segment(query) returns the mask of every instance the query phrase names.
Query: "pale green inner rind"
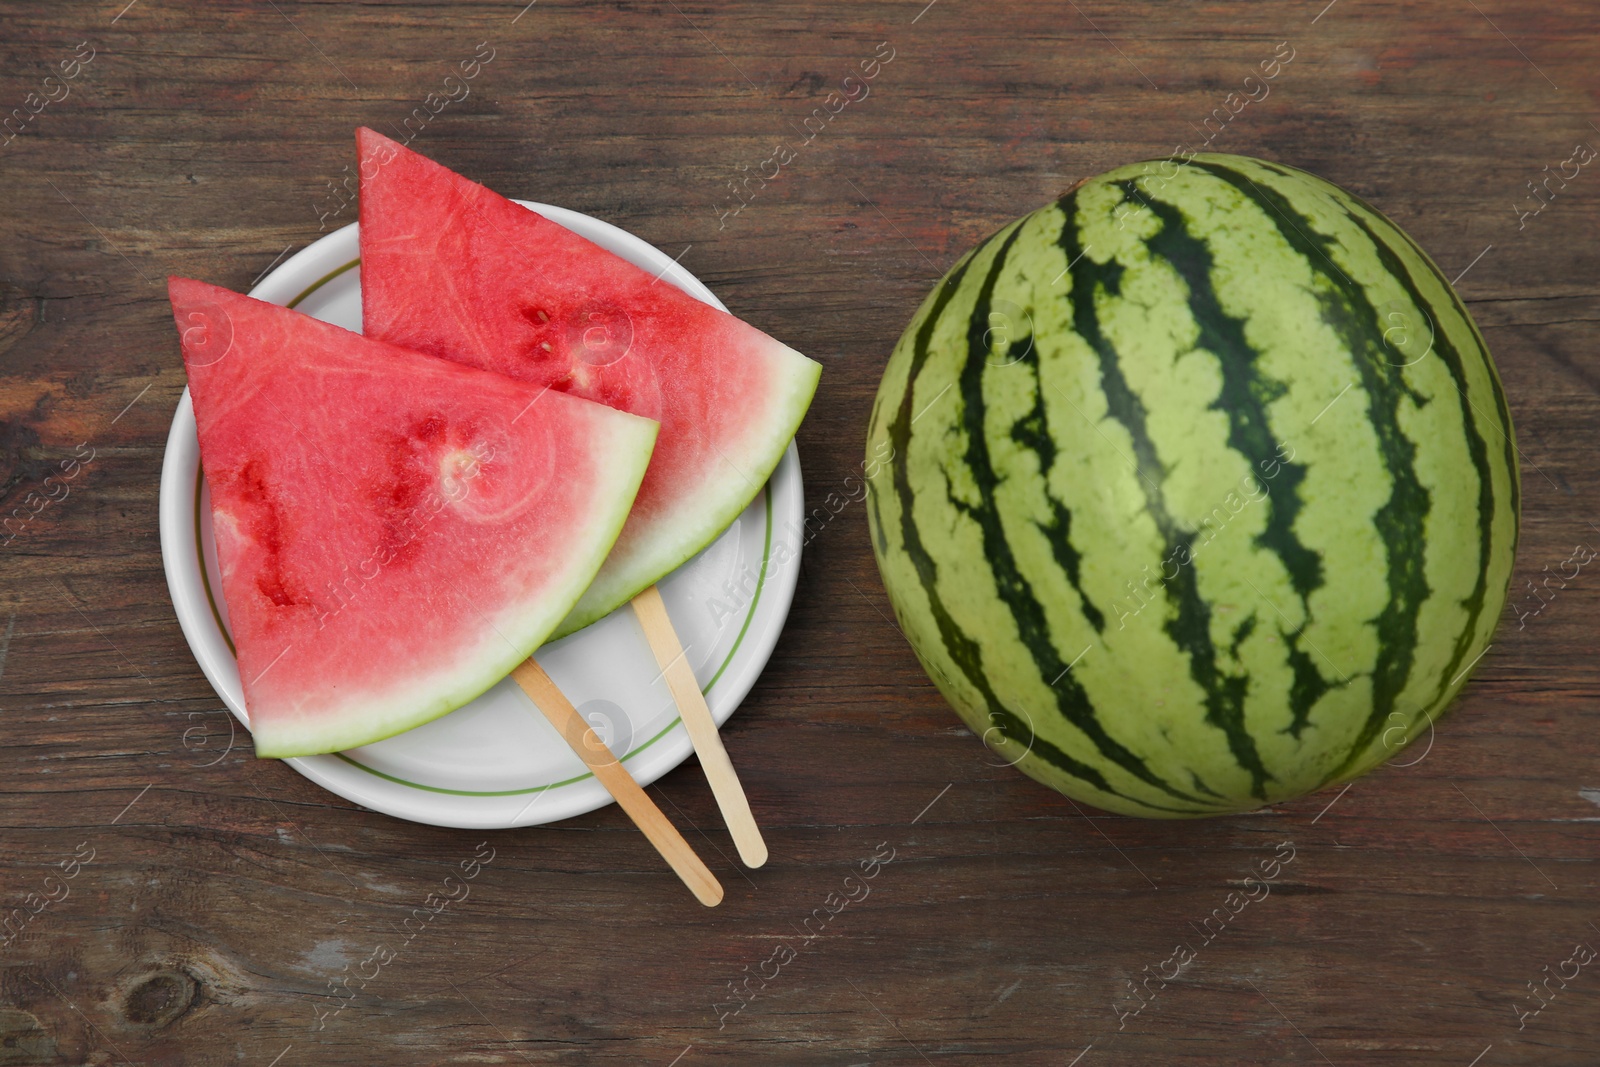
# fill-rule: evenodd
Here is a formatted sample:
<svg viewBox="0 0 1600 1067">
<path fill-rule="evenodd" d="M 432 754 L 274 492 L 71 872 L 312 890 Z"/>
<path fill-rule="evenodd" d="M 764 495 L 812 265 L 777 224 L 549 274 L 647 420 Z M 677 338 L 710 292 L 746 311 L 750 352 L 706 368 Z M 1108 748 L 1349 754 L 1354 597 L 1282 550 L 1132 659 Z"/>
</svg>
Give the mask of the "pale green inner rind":
<svg viewBox="0 0 1600 1067">
<path fill-rule="evenodd" d="M 473 700 L 508 675 L 513 668 L 533 654 L 588 586 L 625 522 L 654 446 L 659 424 L 619 412 L 607 412 L 596 422 L 605 434 L 595 433 L 596 468 L 606 472 L 609 485 L 595 485 L 595 506 L 584 533 L 564 556 L 570 564 L 559 581 L 537 598 L 524 598 L 507 606 L 496 619 L 484 619 L 478 609 L 466 601 L 450 605 L 465 620 L 482 622 L 482 635 L 478 649 L 462 656 L 452 668 L 426 680 L 409 679 L 406 694 L 376 694 L 367 709 L 333 718 L 308 716 L 297 723 L 251 722 L 257 756 L 279 758 L 335 752 L 373 743 L 432 721 Z M 450 591 L 459 600 L 466 595 L 461 589 Z M 414 694 L 419 692 L 434 694 L 419 700 Z"/>
<path fill-rule="evenodd" d="M 809 408 L 820 378 L 821 365 L 787 347 L 776 350 L 777 363 L 763 418 L 752 426 L 737 456 L 724 457 L 722 475 L 693 488 L 675 518 L 652 525 L 649 538 L 638 540 L 624 558 L 614 551 L 568 616 L 561 621 L 549 639 L 564 637 L 602 618 L 682 565 L 712 542 L 749 506 L 775 469 Z"/>
<path fill-rule="evenodd" d="M 984 677 L 1007 709 L 1027 718 L 1035 735 L 1102 773 L 1115 794 L 1098 789 L 995 729 L 984 698 L 951 658 L 901 534 L 902 506 L 888 465 L 872 477 L 869 519 L 886 587 L 913 649 L 968 725 L 1031 776 L 1092 804 L 1132 814 L 1165 815 L 1251 808 L 1354 775 L 1393 753 L 1449 703 L 1489 639 L 1504 601 L 1516 539 L 1517 472 L 1499 383 L 1480 336 L 1431 262 L 1382 217 L 1325 183 L 1227 157 L 1201 157 L 1237 170 L 1284 197 L 1317 234 L 1337 238 L 1331 262 L 1313 262 L 1291 247 L 1272 211 L 1199 168 L 1187 168 L 1145 196 L 1174 209 L 1211 256 L 1210 290 L 1256 355 L 1266 427 L 1303 470 L 1291 537 L 1321 561 L 1322 580 L 1303 601 L 1282 558 L 1259 540 L 1285 490 L 1232 445 L 1227 411 L 1215 406 L 1224 378 L 1219 357 L 1201 346 L 1185 280 L 1151 248 L 1164 223 L 1129 203 L 1117 183 L 1149 172 L 1138 165 L 1109 173 L 1078 190 L 1076 220 L 1085 257 L 1121 266 L 1119 291 L 1093 293 L 1094 312 L 1132 392 L 1145 409 L 1154 467 L 1137 471 L 1129 429 L 1111 416 L 1098 354 L 1073 328 L 1072 275 L 1058 237 L 1065 219 L 1055 204 L 1029 216 L 995 282 L 991 303 L 1021 314 L 1037 359 L 1014 360 L 1023 330 L 969 353 L 968 319 L 1009 226 L 973 252 L 958 293 L 943 307 L 910 399 L 916 417 L 904 456 L 917 533 L 935 563 L 937 597 L 981 655 Z M 1372 671 L 1381 651 L 1373 622 L 1390 602 L 1387 550 L 1373 523 L 1394 485 L 1349 344 L 1327 315 L 1335 270 L 1381 308 L 1414 322 L 1426 317 L 1460 356 L 1471 422 L 1450 371 L 1436 353 L 1401 370 L 1406 390 L 1392 416 L 1415 455 L 1410 467 L 1428 499 L 1421 565 L 1429 591 L 1413 615 L 1417 656 L 1393 705 L 1395 723 L 1352 752 L 1373 717 Z M 1023 643 L 969 509 L 982 505 L 969 463 L 961 377 L 968 360 L 989 358 L 981 376 L 985 438 L 1008 549 L 1046 619 L 1054 657 L 1071 668 L 1106 735 L 1195 802 L 1178 801 L 1107 758 L 1059 709 L 1059 687 Z M 1219 675 L 1245 684 L 1243 727 L 1269 777 L 1259 798 L 1221 729 L 1206 719 L 1202 690 L 1167 627 L 1176 609 L 1169 585 L 1137 589 L 1141 577 L 1161 568 L 1164 540 L 1147 507 L 1153 489 L 1178 527 L 1196 532 L 1195 585 L 1206 606 Z M 880 455 L 903 408 L 915 339 L 941 290 L 934 290 L 890 357 L 874 410 L 866 455 Z M 1291 645 L 1313 666 L 1324 690 L 1297 725 L 1289 714 Z M 1484 440 L 1494 501 L 1488 559 L 1479 559 L 1479 484 L 1468 435 Z M 1068 508 L 1082 594 L 1070 582 L 1047 534 L 1057 504 Z M 1042 415 L 1057 451 L 1047 476 L 1015 430 Z M 1419 309 L 1348 212 L 1388 245 L 1427 306 Z M 1479 572 L 1485 572 L 1473 632 L 1463 632 Z M 1104 629 L 1096 631 L 1086 611 L 1099 610 Z"/>
</svg>

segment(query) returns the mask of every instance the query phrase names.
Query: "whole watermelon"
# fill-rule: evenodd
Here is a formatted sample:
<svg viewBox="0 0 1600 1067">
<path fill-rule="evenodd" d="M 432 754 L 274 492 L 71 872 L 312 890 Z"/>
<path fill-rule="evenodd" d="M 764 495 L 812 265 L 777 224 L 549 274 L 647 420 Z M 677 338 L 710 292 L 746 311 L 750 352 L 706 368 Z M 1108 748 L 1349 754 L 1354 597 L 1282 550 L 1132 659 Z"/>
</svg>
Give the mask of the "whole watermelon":
<svg viewBox="0 0 1600 1067">
<path fill-rule="evenodd" d="M 928 673 L 968 725 L 1018 769 L 1074 798 L 1122 814 L 1180 818 L 1253 809 L 1364 774 L 1443 712 L 1483 654 L 1504 603 L 1518 534 L 1518 470 L 1507 403 L 1484 341 L 1438 267 L 1398 227 L 1360 199 L 1304 171 L 1241 156 L 1195 155 L 1113 169 L 1002 229 L 963 257 L 926 299 L 892 353 L 877 396 L 869 433 L 870 523 L 879 567 L 902 628 Z"/>
</svg>

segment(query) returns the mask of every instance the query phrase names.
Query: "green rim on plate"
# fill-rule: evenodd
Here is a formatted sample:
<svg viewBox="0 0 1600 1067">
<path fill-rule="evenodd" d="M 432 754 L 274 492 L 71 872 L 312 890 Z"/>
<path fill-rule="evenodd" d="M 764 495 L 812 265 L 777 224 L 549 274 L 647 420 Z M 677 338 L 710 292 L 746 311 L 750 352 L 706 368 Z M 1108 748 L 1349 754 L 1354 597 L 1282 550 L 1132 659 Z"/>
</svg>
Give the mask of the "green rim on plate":
<svg viewBox="0 0 1600 1067">
<path fill-rule="evenodd" d="M 344 762 L 374 776 L 396 784 L 434 793 L 473 797 L 500 797 L 542 792 L 578 783 L 594 776 L 589 772 L 558 782 L 517 789 L 493 791 L 458 790 L 419 783 L 388 774 L 366 765 L 341 752 L 331 753 Z M 741 646 L 756 612 L 766 580 L 772 545 L 772 491 L 770 482 L 764 487 L 765 521 L 764 546 L 757 584 L 742 626 L 727 655 L 703 690 L 707 695 L 721 678 Z M 197 466 L 194 500 L 194 522 L 197 562 L 210 609 L 220 632 L 231 653 L 238 656 L 228 628 L 221 617 L 210 582 L 205 560 L 201 532 L 201 496 L 204 479 L 203 466 Z M 285 305 L 292 309 L 325 284 L 360 264 L 358 258 L 324 275 Z M 625 762 L 645 751 L 681 723 L 681 717 L 676 717 L 656 734 L 620 758 Z"/>
</svg>

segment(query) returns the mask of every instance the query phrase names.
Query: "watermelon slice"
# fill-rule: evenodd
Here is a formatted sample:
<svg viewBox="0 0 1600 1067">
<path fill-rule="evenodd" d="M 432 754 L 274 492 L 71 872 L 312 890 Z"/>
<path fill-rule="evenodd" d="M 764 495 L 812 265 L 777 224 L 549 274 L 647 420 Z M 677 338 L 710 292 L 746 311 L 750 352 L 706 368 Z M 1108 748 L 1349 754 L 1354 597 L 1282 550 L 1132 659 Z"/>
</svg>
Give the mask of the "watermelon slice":
<svg viewBox="0 0 1600 1067">
<path fill-rule="evenodd" d="M 627 516 L 651 454 L 657 424 L 596 404 L 375 341 L 294 311 L 192 280 L 172 278 L 169 289 L 191 390 L 230 625 L 257 755 L 279 757 L 329 752 L 373 742 L 436 718 L 475 698 L 532 653 L 588 587 Z"/>
<path fill-rule="evenodd" d="M 754 498 L 780 459 L 811 401 L 820 373 L 819 365 L 764 333 L 539 215 L 364 127 L 357 132 L 361 161 L 360 230 L 364 331 L 367 335 L 595 401 L 658 421 L 662 425 L 654 456 L 624 530 L 589 590 L 555 634 L 567 634 L 600 618 L 683 563 L 715 538 Z"/>
</svg>

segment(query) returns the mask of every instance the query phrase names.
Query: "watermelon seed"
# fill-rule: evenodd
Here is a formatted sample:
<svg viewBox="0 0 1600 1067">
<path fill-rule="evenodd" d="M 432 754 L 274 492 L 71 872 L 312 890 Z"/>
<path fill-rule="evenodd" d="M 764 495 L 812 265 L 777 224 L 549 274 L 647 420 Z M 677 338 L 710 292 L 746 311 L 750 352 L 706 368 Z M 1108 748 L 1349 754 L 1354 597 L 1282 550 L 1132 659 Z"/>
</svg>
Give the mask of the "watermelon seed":
<svg viewBox="0 0 1600 1067">
<path fill-rule="evenodd" d="M 540 322 L 548 322 L 550 317 L 548 313 L 541 309 L 537 313 Z"/>
<path fill-rule="evenodd" d="M 548 342 L 541 342 L 540 347 L 544 350 L 548 352 L 554 351 L 552 345 Z"/>
</svg>

